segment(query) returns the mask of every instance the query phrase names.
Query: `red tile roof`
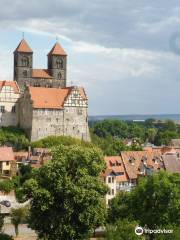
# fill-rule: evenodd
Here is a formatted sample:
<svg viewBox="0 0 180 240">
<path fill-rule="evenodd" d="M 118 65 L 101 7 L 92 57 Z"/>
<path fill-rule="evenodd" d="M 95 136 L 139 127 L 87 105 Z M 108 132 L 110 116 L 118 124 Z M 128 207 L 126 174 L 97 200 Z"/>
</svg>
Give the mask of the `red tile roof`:
<svg viewBox="0 0 180 240">
<path fill-rule="evenodd" d="M 50 55 L 58 55 L 67 56 L 67 54 L 58 42 L 53 46 L 53 47 L 49 53 L 47 54 Z"/>
<path fill-rule="evenodd" d="M 117 175 L 116 177 L 116 181 L 119 182 L 123 182 L 128 181 L 128 177 L 127 177 L 123 162 L 122 163 L 122 159 L 121 156 L 107 156 L 103 159 L 105 159 L 107 167 L 107 169 L 112 169 L 115 173 Z M 118 174 L 120 173 L 124 173 L 122 175 Z"/>
<path fill-rule="evenodd" d="M 9 81 L 3 80 L 5 81 L 0 81 L 0 93 L 2 89 L 4 86 L 9 86 L 13 88 L 14 92 L 14 93 L 19 94 L 20 92 L 19 88 L 16 81 Z"/>
<path fill-rule="evenodd" d="M 158 170 L 162 168 L 163 168 L 162 161 L 161 152 L 160 154 L 159 150 L 155 150 L 151 151 L 125 151 L 121 152 L 121 156 L 124 163 L 125 168 L 130 179 L 135 179 L 139 176 L 137 175 L 141 175 L 140 168 L 142 165 L 142 160 L 145 159 L 146 159 L 146 165 L 147 167 L 151 167 L 154 170 Z"/>
<path fill-rule="evenodd" d="M 35 78 L 44 78 L 45 80 L 45 78 L 49 79 L 53 78 L 50 74 L 48 70 L 46 69 L 33 69 L 32 72 L 32 77 Z"/>
<path fill-rule="evenodd" d="M 36 108 L 42 108 L 59 109 L 63 109 L 64 103 L 66 99 L 71 92 L 73 88 L 74 87 L 58 88 L 52 88 L 34 87 L 29 87 L 29 91 L 30 93 L 31 99 L 33 102 L 33 107 Z"/>
<path fill-rule="evenodd" d="M 12 147 L 0 147 L 0 161 L 14 161 L 15 159 Z"/>
<path fill-rule="evenodd" d="M 30 48 L 27 42 L 26 42 L 23 38 L 17 47 L 14 52 L 20 52 L 29 53 L 33 53 L 32 49 Z"/>
</svg>

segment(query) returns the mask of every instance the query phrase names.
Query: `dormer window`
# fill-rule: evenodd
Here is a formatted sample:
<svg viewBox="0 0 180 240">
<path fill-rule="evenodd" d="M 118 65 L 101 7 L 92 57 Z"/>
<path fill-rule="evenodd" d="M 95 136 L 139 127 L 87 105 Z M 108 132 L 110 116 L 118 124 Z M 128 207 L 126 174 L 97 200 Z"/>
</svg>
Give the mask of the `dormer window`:
<svg viewBox="0 0 180 240">
<path fill-rule="evenodd" d="M 129 159 L 129 164 L 130 162 L 133 166 L 135 162 L 135 158 L 131 156 Z"/>
<path fill-rule="evenodd" d="M 143 156 L 141 160 L 141 162 L 144 162 L 142 163 L 147 164 L 147 157 L 145 156 Z"/>
<path fill-rule="evenodd" d="M 153 160 L 154 163 L 157 164 L 158 164 L 159 157 L 158 159 L 158 157 L 154 157 Z"/>
</svg>

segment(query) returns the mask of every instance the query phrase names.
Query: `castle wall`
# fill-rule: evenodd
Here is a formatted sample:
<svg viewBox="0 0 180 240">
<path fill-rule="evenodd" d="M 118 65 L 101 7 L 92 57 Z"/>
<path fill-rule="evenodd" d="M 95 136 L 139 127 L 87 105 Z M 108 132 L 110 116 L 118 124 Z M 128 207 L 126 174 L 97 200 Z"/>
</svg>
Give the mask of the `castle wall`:
<svg viewBox="0 0 180 240">
<path fill-rule="evenodd" d="M 31 141 L 35 141 L 45 137 L 53 135 L 55 136 L 60 135 L 64 135 L 64 124 L 63 126 L 64 120 L 63 122 L 64 115 L 64 111 L 60 109 L 33 109 L 32 131 L 31 136 Z"/>
<path fill-rule="evenodd" d="M 29 138 L 31 137 L 32 123 L 33 111 L 32 107 L 32 103 L 30 99 L 30 97 L 27 90 L 21 98 L 19 104 L 19 123 L 20 127 L 24 129 Z"/>
<path fill-rule="evenodd" d="M 62 135 L 66 136 L 70 136 L 85 140 L 85 141 L 89 141 L 89 132 L 87 120 L 87 109 L 83 107 L 81 114 L 79 115 L 76 107 L 67 107 L 64 109 L 34 109 L 33 111 L 32 124 L 31 141 L 35 141 L 45 137 L 55 135 L 53 136 L 58 136 Z"/>
</svg>

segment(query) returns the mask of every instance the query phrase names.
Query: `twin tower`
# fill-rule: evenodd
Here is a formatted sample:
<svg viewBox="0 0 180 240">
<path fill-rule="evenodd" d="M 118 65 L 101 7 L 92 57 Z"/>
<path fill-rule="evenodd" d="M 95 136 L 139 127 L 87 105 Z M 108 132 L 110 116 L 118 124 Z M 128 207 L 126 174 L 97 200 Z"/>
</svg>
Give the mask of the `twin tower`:
<svg viewBox="0 0 180 240">
<path fill-rule="evenodd" d="M 56 43 L 48 54 L 47 56 L 48 58 L 48 65 L 47 69 L 34 69 L 33 66 L 33 52 L 26 41 L 23 39 L 19 44 L 15 51 L 14 52 L 14 79 L 18 84 L 22 94 L 27 86 L 55 88 L 65 88 L 66 86 L 66 79 L 67 59 L 67 55 L 66 53 L 58 42 Z"/>
</svg>

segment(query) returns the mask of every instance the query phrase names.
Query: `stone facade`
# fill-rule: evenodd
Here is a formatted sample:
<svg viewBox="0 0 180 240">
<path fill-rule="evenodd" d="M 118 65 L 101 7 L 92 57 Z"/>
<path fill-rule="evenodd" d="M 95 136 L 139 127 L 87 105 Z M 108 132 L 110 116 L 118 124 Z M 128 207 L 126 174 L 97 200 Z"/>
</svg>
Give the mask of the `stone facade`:
<svg viewBox="0 0 180 240">
<path fill-rule="evenodd" d="M 85 96 L 80 94 L 83 89 L 75 87 L 66 88 L 62 89 L 62 91 L 67 90 L 67 94 L 61 94 L 61 89 L 57 92 L 52 88 L 50 89 L 46 89 L 39 87 L 29 87 L 25 92 L 20 102 L 20 125 L 27 133 L 32 142 L 33 141 L 52 135 L 57 136 L 62 135 L 75 137 L 89 142 L 89 134 L 87 114 L 87 99 Z M 62 101 L 62 105 L 58 106 L 57 107 L 56 102 L 51 102 L 51 97 L 55 97 L 57 99 L 61 98 L 61 95 L 64 95 Z M 46 108 L 36 97 L 36 92 L 37 90 L 41 96 L 42 100 L 43 101 L 49 104 Z M 57 97 L 59 93 L 59 98 Z"/>
</svg>

